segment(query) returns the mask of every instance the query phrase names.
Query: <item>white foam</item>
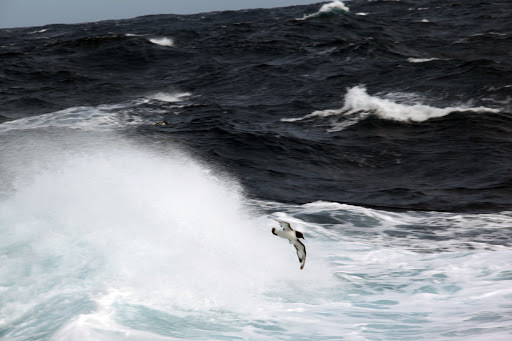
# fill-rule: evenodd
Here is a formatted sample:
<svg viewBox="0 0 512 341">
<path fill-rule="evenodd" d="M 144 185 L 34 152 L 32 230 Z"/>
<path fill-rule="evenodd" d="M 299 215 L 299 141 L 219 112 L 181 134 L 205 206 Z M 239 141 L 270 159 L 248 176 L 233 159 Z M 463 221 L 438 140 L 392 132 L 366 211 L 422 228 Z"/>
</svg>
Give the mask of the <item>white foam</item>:
<svg viewBox="0 0 512 341">
<path fill-rule="evenodd" d="M 81 341 L 85 340 L 104 341 L 137 340 L 162 340 L 171 341 L 179 339 L 164 336 L 153 333 L 141 331 L 123 326 L 116 322 L 114 303 L 128 295 L 129 294 L 117 289 L 110 289 L 107 293 L 101 294 L 93 298 L 96 305 L 96 309 L 89 313 L 80 314 L 72 319 L 57 330 L 50 338 L 51 341 Z"/>
<path fill-rule="evenodd" d="M 149 97 L 149 98 L 165 102 L 176 102 L 181 101 L 185 99 L 190 96 L 191 96 L 191 93 L 172 93 L 160 92 L 150 96 Z"/>
<path fill-rule="evenodd" d="M 160 37 L 162 38 L 153 38 L 149 39 L 149 41 L 155 44 L 163 46 L 172 47 L 174 46 L 174 42 L 173 39 L 165 37 Z"/>
<path fill-rule="evenodd" d="M 350 11 L 348 7 L 342 2 L 338 0 L 335 0 L 330 3 L 322 5 L 318 12 L 314 13 L 315 14 L 304 15 L 304 17 L 296 20 L 305 20 L 310 18 L 317 17 L 323 14 L 329 13 L 333 13 L 342 11 L 344 12 L 348 12 Z"/>
<path fill-rule="evenodd" d="M 338 0 L 334 0 L 334 1 L 328 4 L 324 4 L 320 9 L 319 11 L 320 13 L 331 12 L 334 10 L 342 10 L 348 12 L 349 10 L 349 8 L 342 2 Z"/>
<path fill-rule="evenodd" d="M 440 58 L 408 58 L 407 61 L 411 63 L 423 63 L 432 61 L 436 60 L 440 60 Z"/>
<path fill-rule="evenodd" d="M 0 133 L 13 130 L 27 130 L 53 127 L 60 128 L 67 128 L 94 131 L 118 129 L 123 129 L 129 126 L 136 126 L 144 123 L 143 119 L 139 116 L 127 113 L 119 112 L 126 106 L 122 105 L 101 105 L 94 107 L 74 107 L 55 112 L 6 122 L 0 125 Z"/>
<path fill-rule="evenodd" d="M 18 159 L 38 160 L 36 167 L 27 175 L 24 165 L 10 165 L 11 171 L 23 167 L 23 175 L 16 184 L 16 192 L 0 205 L 0 251 L 15 247 L 19 251 L 3 259 L 0 268 L 4 288 L 0 297 L 0 302 L 7 298 L 13 300 L 14 307 L 21 307 L 15 318 L 28 314 L 35 307 L 61 295 L 71 302 L 74 298 L 93 301 L 97 309 L 74 305 L 80 314 L 57 333 L 54 340 L 79 339 L 88 335 L 101 340 L 112 334 L 134 339 L 138 334 L 118 321 L 123 314 L 136 314 L 134 305 L 172 315 L 175 311 L 204 312 L 225 310 L 245 316 L 262 317 L 276 311 L 272 297 L 285 286 L 291 285 L 309 290 L 327 285 L 332 279 L 321 257 L 308 258 L 307 268 L 301 272 L 293 247 L 270 233 L 273 221 L 264 216 L 253 216 L 245 206 L 241 188 L 237 183 L 181 153 L 168 149 L 161 153 L 108 138 L 99 142 L 96 137 L 94 141 L 80 140 L 81 147 L 60 155 L 55 149 L 44 147 L 44 141 L 33 141 L 39 148 L 22 147 L 13 152 Z M 70 145 L 69 136 L 50 143 Z M 293 302 L 305 303 L 307 298 L 292 295 Z M 312 252 L 319 247 L 312 240 L 307 244 Z M 14 270 L 28 266 L 32 269 L 29 273 Z M 319 293 L 312 300 L 325 299 L 326 295 Z M 50 289 L 52 295 L 38 295 Z M 17 330 L 31 333 L 21 325 Z M 73 310 L 65 313 L 73 315 Z"/>
<path fill-rule="evenodd" d="M 499 251 L 508 249 L 504 246 L 486 244 L 485 239 L 490 237 L 489 241 L 498 240 L 502 234 L 505 240 L 512 221 L 512 216 L 508 212 L 481 214 L 464 214 L 433 212 L 406 212 L 402 213 L 382 211 L 374 209 L 338 203 L 320 201 L 286 209 L 291 216 L 281 218 L 293 221 L 297 224 L 304 224 L 299 220 L 293 217 L 294 213 L 307 216 L 323 216 L 328 215 L 339 218 L 332 219 L 334 226 L 327 230 L 322 227 L 309 224 L 307 230 L 311 231 L 313 226 L 319 237 L 323 235 L 327 236 L 340 235 L 340 231 L 344 231 L 350 240 L 357 240 L 366 235 L 359 230 L 364 227 L 373 229 L 375 234 L 374 241 L 379 241 L 384 245 L 393 239 L 393 247 L 403 247 L 407 249 L 422 250 L 428 250 L 432 248 L 442 248 L 455 251 L 460 247 L 464 248 L 470 245 L 473 250 L 486 250 L 493 249 Z M 415 234 L 407 230 L 402 230 L 409 232 L 410 238 L 396 239 L 386 237 L 385 231 L 399 231 L 405 226 L 423 226 L 430 237 L 420 241 Z M 480 229 L 480 235 L 475 234 Z M 351 238 L 352 232 L 357 232 Z M 334 222 L 338 219 L 338 226 Z M 279 208 L 273 207 L 274 211 Z M 434 228 L 429 230 L 429 226 Z M 423 234 L 418 230 L 418 234 Z M 435 239 L 436 243 L 431 242 Z"/>
<path fill-rule="evenodd" d="M 152 100 L 172 103 L 181 101 L 192 95 L 189 93 L 184 93 L 174 92 L 170 93 L 164 92 L 160 92 L 156 94 L 117 104 L 107 104 L 96 106 L 92 106 L 74 107 L 46 114 L 18 119 L 0 124 L 0 133 L 15 130 L 25 130 L 47 128 L 60 128 L 75 129 L 87 131 L 100 131 L 123 130 L 127 128 L 141 125 L 154 123 L 154 118 L 149 115 L 142 115 L 137 110 L 138 107 Z M 147 109 L 145 113 L 153 111 L 156 114 L 160 114 L 159 110 Z"/>
<path fill-rule="evenodd" d="M 332 109 L 317 111 L 299 118 L 285 118 L 280 120 L 284 122 L 295 122 L 315 118 L 334 118 L 333 122 L 333 127 L 328 131 L 338 131 L 356 123 L 370 115 L 375 115 L 382 119 L 403 122 L 423 122 L 430 119 L 442 117 L 454 112 L 477 112 L 496 113 L 500 110 L 486 107 L 473 107 L 461 106 L 441 108 L 437 108 L 422 104 L 403 104 L 368 94 L 365 87 L 361 86 L 357 86 L 349 89 L 344 97 L 344 106 L 340 109 Z M 341 118 L 344 119 L 341 123 L 336 120 Z"/>
<path fill-rule="evenodd" d="M 506 213 L 480 214 L 463 214 L 432 212 L 390 212 L 329 202 L 316 202 L 303 205 L 294 205 L 274 203 L 258 203 L 278 212 L 281 218 L 291 221 L 303 231 L 324 242 L 319 252 L 330 255 L 330 260 L 337 265 L 336 270 L 340 283 L 344 283 L 343 294 L 320 308 L 326 317 L 322 321 L 330 320 L 330 316 L 342 316 L 336 325 L 359 339 L 367 340 L 377 335 L 383 339 L 409 340 L 420 335 L 435 339 L 442 339 L 449 334 L 462 335 L 455 340 L 482 340 L 492 339 L 505 340 L 510 333 L 510 266 L 511 246 L 477 242 L 482 238 L 489 237 L 494 241 L 508 242 L 512 216 Z M 306 309 L 302 314 L 309 314 L 312 310 Z M 322 322 L 323 330 L 330 326 Z M 312 223 L 316 220 L 325 223 Z"/>
<path fill-rule="evenodd" d="M 31 34 L 39 33 L 43 33 L 49 30 L 47 29 L 41 29 L 41 30 L 30 32 L 28 33 Z"/>
</svg>

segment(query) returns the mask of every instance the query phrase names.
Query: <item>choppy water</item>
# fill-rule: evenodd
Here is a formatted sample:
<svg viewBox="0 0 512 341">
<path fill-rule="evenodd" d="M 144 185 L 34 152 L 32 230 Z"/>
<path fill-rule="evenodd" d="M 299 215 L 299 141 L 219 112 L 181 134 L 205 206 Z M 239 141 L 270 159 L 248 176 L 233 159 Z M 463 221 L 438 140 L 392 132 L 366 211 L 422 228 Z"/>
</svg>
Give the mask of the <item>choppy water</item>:
<svg viewBox="0 0 512 341">
<path fill-rule="evenodd" d="M 510 79 L 508 2 L 354 1 L 261 10 L 208 13 L 190 16 L 165 15 L 97 23 L 0 30 L 1 97 L 0 158 L 0 340 L 509 340 L 512 336 L 512 215 L 510 208 Z M 269 233 L 276 224 L 271 218 L 284 219 L 305 234 L 308 257 L 301 272 L 293 246 Z"/>
</svg>

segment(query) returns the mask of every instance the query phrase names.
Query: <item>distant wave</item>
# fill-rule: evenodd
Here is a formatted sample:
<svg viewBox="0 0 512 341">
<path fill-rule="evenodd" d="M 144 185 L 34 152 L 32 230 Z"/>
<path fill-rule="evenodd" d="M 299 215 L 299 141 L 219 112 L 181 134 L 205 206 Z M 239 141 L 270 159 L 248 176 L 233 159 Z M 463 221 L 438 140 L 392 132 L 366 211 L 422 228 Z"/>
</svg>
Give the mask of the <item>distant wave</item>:
<svg viewBox="0 0 512 341">
<path fill-rule="evenodd" d="M 485 112 L 496 113 L 500 110 L 484 107 L 466 107 L 462 106 L 438 108 L 422 104 L 414 104 L 412 105 L 397 103 L 391 100 L 369 95 L 364 86 L 357 86 L 349 89 L 344 97 L 344 106 L 340 109 L 332 109 L 317 111 L 299 118 L 285 118 L 280 120 L 284 122 L 296 122 L 312 118 L 339 117 L 344 117 L 346 120 L 342 122 L 334 122 L 333 127 L 328 131 L 339 131 L 371 115 L 375 115 L 382 119 L 403 122 L 423 122 L 433 118 L 442 117 L 454 112 Z"/>
<path fill-rule="evenodd" d="M 349 12 L 349 8 L 342 2 L 337 0 L 334 0 L 333 2 L 326 4 L 325 4 L 321 7 L 319 11 L 313 14 L 306 15 L 302 18 L 296 20 L 304 20 L 315 17 L 328 14 L 334 14 L 342 12 Z"/>
</svg>

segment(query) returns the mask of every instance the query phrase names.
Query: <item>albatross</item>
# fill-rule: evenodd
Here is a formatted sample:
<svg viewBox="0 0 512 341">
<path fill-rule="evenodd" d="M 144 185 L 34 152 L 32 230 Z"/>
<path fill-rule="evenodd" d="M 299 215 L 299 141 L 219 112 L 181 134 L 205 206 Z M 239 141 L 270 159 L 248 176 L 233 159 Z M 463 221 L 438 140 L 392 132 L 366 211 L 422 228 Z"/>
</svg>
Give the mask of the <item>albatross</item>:
<svg viewBox="0 0 512 341">
<path fill-rule="evenodd" d="M 291 245 L 292 244 L 295 247 L 300 264 L 301 271 L 304 267 L 306 258 L 306 249 L 304 244 L 299 240 L 300 238 L 304 239 L 302 232 L 296 231 L 292 228 L 288 222 L 278 220 L 273 219 L 278 222 L 283 229 L 284 230 L 277 230 L 276 228 L 272 228 L 272 233 L 277 236 L 287 239 Z"/>
</svg>

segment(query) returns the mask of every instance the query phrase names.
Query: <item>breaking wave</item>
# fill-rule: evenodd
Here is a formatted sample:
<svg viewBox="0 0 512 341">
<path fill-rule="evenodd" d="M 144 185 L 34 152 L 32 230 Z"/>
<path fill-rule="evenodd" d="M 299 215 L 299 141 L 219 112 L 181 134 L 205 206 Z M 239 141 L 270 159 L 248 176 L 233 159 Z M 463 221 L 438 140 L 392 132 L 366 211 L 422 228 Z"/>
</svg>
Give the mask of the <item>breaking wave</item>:
<svg viewBox="0 0 512 341">
<path fill-rule="evenodd" d="M 342 2 L 338 0 L 335 0 L 330 3 L 322 5 L 322 6 L 319 11 L 313 14 L 306 15 L 302 18 L 297 20 L 304 20 L 325 15 L 330 15 L 349 12 L 349 8 Z"/>
<path fill-rule="evenodd" d="M 371 115 L 375 115 L 381 119 L 403 122 L 423 122 L 431 119 L 445 116 L 455 112 L 468 112 L 499 113 L 498 109 L 483 107 L 472 107 L 462 106 L 439 108 L 421 104 L 404 104 L 395 102 L 391 100 L 369 95 L 365 87 L 361 86 L 356 86 L 348 90 L 344 97 L 344 106 L 339 109 L 332 109 L 317 111 L 299 118 L 284 118 L 280 121 L 287 122 L 294 122 L 317 118 L 334 118 L 333 124 L 329 131 L 340 131 L 347 127 L 357 123 Z M 338 119 L 344 119 L 340 123 Z"/>
<path fill-rule="evenodd" d="M 0 327 L 9 326 L 6 337 L 37 335 L 43 338 L 52 335 L 55 340 L 83 339 L 94 334 L 98 339 L 111 340 L 108 333 L 120 333 L 136 337 L 145 335 L 122 325 L 131 325 L 130 316 L 143 320 L 148 313 L 167 319 L 177 319 L 184 314 L 199 316 L 222 310 L 253 318 L 264 317 L 274 304 L 269 297 L 282 290 L 282 285 L 309 286 L 314 281 L 316 287 L 330 284 L 331 278 L 321 260 L 312 258 L 309 273 L 299 271 L 294 249 L 270 233 L 271 220 L 267 216 L 253 213 L 246 207 L 242 189 L 236 182 L 177 150 L 154 150 L 107 137 L 100 141 L 80 140 L 81 147 L 55 154 L 55 145 L 67 145 L 78 142 L 71 136 L 44 145 L 44 140 L 26 141 L 18 156 L 25 164 L 10 165 L 10 173 L 25 174 L 15 180 L 16 191 L 2 202 L 0 209 L 0 256 L 9 253 L 0 266 Z M 205 339 L 210 330 L 190 325 L 181 329 L 182 337 L 187 338 L 203 330 Z M 53 314 L 53 318 L 43 319 L 40 314 Z M 29 173 L 25 169 L 28 162 L 33 164 Z M 65 306 L 74 311 L 61 314 Z M 24 324 L 31 324 L 33 328 L 24 328 Z M 10 180 L 2 176 L 3 183 Z"/>
<path fill-rule="evenodd" d="M 173 47 L 174 45 L 174 40 L 170 38 L 164 37 L 160 38 L 153 38 L 149 39 L 149 41 L 155 44 L 162 46 Z"/>
</svg>

